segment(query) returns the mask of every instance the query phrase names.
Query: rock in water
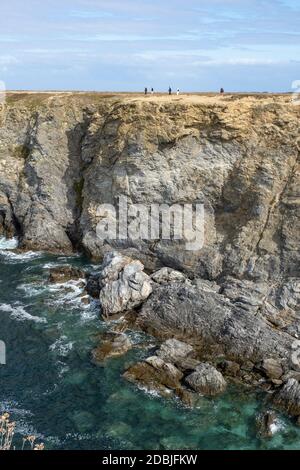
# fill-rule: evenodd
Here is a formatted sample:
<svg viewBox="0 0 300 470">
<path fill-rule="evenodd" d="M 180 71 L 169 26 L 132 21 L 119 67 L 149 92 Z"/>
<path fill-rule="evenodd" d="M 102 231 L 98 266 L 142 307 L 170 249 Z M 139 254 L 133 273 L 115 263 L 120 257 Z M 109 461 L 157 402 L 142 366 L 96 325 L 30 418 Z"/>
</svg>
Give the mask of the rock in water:
<svg viewBox="0 0 300 470">
<path fill-rule="evenodd" d="M 181 388 L 180 380 L 183 378 L 183 374 L 172 364 L 168 363 L 157 357 L 153 356 L 146 359 L 144 362 L 140 362 L 132 366 L 124 373 L 124 377 L 129 381 L 144 387 L 148 390 L 154 390 L 162 394 L 167 396 L 175 390 Z"/>
<path fill-rule="evenodd" d="M 293 416 L 300 416 L 300 386 L 299 382 L 295 379 L 292 378 L 287 381 L 274 397 L 274 403 L 278 406 L 286 411 Z"/>
<path fill-rule="evenodd" d="M 192 346 L 188 344 L 173 338 L 174 339 L 169 339 L 164 342 L 156 353 L 161 359 L 171 362 L 175 362 L 179 359 L 185 358 L 190 355 L 194 351 Z"/>
<path fill-rule="evenodd" d="M 92 273 L 87 275 L 87 278 L 86 291 L 90 296 L 96 299 L 98 299 L 100 294 L 100 287 L 99 283 L 100 273 Z"/>
<path fill-rule="evenodd" d="M 256 423 L 257 431 L 258 436 L 264 438 L 268 438 L 272 437 L 278 428 L 278 421 L 276 413 L 270 410 L 265 412 L 258 415 L 256 419 Z"/>
<path fill-rule="evenodd" d="M 96 348 L 92 351 L 92 355 L 93 361 L 97 363 L 101 363 L 109 358 L 122 356 L 132 348 L 132 344 L 129 338 L 123 333 L 108 332 L 102 335 L 101 344 Z"/>
<path fill-rule="evenodd" d="M 200 361 L 194 358 L 194 351 L 193 347 L 188 344 L 183 342 L 176 339 L 169 339 L 163 343 L 160 347 L 158 351 L 156 351 L 156 355 L 165 361 L 170 362 L 176 365 L 180 370 L 185 371 L 190 370 L 194 370 Z"/>
<path fill-rule="evenodd" d="M 186 383 L 195 391 L 208 396 L 214 396 L 220 394 L 224 392 L 227 384 L 222 375 L 219 371 L 209 364 L 205 363 L 200 363 L 196 368 L 195 372 L 194 372 L 185 378 Z"/>
<path fill-rule="evenodd" d="M 264 358 L 273 357 L 281 363 L 285 369 L 288 365 L 291 353 L 291 345 L 294 338 L 285 332 L 270 326 L 265 317 L 258 310 L 255 315 L 244 310 L 240 304 L 233 302 L 224 295 L 216 292 L 214 287 L 210 290 L 206 282 L 202 288 L 200 279 L 196 286 L 176 283 L 156 287 L 150 297 L 143 305 L 138 314 L 137 322 L 140 327 L 149 333 L 161 338 L 166 339 L 171 336 L 187 342 L 196 348 L 199 353 L 214 358 L 216 354 L 239 364 L 245 364 L 248 360 L 259 367 Z"/>
<path fill-rule="evenodd" d="M 55 267 L 50 269 L 49 280 L 49 282 L 54 283 L 62 283 L 66 282 L 70 280 L 83 279 L 85 278 L 85 273 L 81 270 L 77 268 L 67 265 L 63 266 L 61 266 Z"/>
<path fill-rule="evenodd" d="M 152 291 L 151 279 L 147 274 L 143 272 L 144 268 L 143 264 L 139 261 L 135 261 L 130 258 L 122 256 L 117 253 L 108 253 L 105 257 L 102 271 L 100 277 L 100 299 L 103 315 L 108 317 L 109 316 L 130 310 L 138 306 L 149 297 Z"/>
</svg>

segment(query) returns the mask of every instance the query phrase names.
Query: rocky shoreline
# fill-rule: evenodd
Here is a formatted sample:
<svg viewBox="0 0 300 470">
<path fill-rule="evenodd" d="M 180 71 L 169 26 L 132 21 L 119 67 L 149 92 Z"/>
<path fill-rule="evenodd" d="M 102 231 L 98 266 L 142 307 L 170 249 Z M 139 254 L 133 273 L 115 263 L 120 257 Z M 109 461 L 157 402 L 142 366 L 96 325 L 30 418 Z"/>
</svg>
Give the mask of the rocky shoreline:
<svg viewBox="0 0 300 470">
<path fill-rule="evenodd" d="M 222 392 L 230 382 L 265 390 L 272 404 L 286 411 L 298 421 L 300 414 L 300 326 L 299 175 L 299 107 L 291 105 L 290 96 L 252 96 L 192 97 L 171 103 L 159 98 L 147 101 L 139 97 L 119 96 L 26 94 L 15 96 L 12 92 L 1 106 L 0 151 L 0 235 L 19 237 L 21 250 L 43 250 L 54 253 L 84 252 L 100 266 L 86 277 L 87 286 L 81 302 L 89 302 L 89 296 L 100 300 L 102 318 L 111 326 L 92 355 L 92 361 L 101 363 L 110 357 L 118 357 L 133 348 L 125 332 L 129 329 L 141 330 L 156 338 L 156 348 L 149 350 L 149 357 L 123 371 L 125 378 L 144 387 L 156 388 L 160 393 L 178 396 L 191 407 L 201 393 L 210 396 Z M 205 242 L 203 247 L 193 251 L 184 250 L 185 240 L 99 239 L 97 229 L 101 216 L 98 211 L 99 204 L 118 206 L 120 197 L 126 197 L 130 208 L 140 203 L 148 209 L 153 204 L 203 204 L 205 219 Z M 81 278 L 83 273 L 68 268 L 51 272 L 52 282 Z M 274 420 L 270 414 L 260 420 L 261 426 L 271 427 Z M 115 329 L 115 318 L 121 318 L 119 328 Z"/>
<path fill-rule="evenodd" d="M 186 406 L 195 407 L 201 396 L 215 396 L 224 393 L 228 384 L 236 384 L 267 392 L 269 406 L 283 410 L 299 421 L 300 411 L 300 370 L 293 346 L 297 340 L 300 292 L 294 278 L 276 287 L 227 278 L 222 284 L 200 279 L 190 279 L 181 272 L 166 267 L 147 275 L 142 263 L 116 252 L 109 252 L 105 256 L 102 264 L 96 272 L 86 274 L 87 280 L 86 290 L 89 296 L 100 299 L 100 313 L 107 324 L 109 330 L 99 338 L 99 345 L 92 353 L 92 362 L 103 365 L 107 359 L 118 357 L 125 354 L 134 347 L 126 333 L 130 330 L 141 330 L 155 337 L 157 342 L 143 361 L 130 365 L 123 375 L 125 379 L 146 390 L 154 391 L 165 397 L 178 397 Z M 69 279 L 73 271 L 66 267 L 52 270 L 50 279 L 60 280 Z M 268 415 L 260 419 L 261 426 L 272 425 L 273 421 Z M 280 323 L 279 319 L 289 310 L 289 323 Z M 72 276 L 83 277 L 75 269 Z M 273 307 L 270 313 L 271 302 Z"/>
</svg>

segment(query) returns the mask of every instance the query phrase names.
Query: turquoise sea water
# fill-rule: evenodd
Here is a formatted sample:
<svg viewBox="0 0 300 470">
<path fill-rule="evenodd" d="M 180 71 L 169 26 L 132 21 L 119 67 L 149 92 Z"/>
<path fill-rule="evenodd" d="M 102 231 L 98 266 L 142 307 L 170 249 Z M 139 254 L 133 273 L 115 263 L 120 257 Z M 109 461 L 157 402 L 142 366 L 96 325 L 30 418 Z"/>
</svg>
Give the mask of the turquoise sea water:
<svg viewBox="0 0 300 470">
<path fill-rule="evenodd" d="M 41 253 L 16 254 L 10 250 L 15 244 L 0 238 L 0 340 L 5 341 L 7 349 L 7 364 L 0 367 L 0 411 L 8 411 L 17 423 L 16 447 L 21 446 L 21 436 L 35 434 L 45 445 L 47 449 L 267 449 L 300 449 L 300 430 L 285 417 L 280 415 L 278 430 L 271 439 L 264 440 L 256 439 L 255 414 L 266 406 L 265 397 L 237 388 L 230 387 L 225 395 L 217 399 L 203 398 L 198 408 L 194 410 L 188 409 L 175 400 L 166 400 L 138 389 L 124 380 L 121 375 L 126 366 L 144 356 L 146 352 L 138 348 L 132 351 L 122 358 L 109 360 L 105 367 L 97 367 L 90 362 L 90 352 L 97 339 L 95 335 L 106 327 L 99 318 L 97 302 L 85 307 L 80 301 L 81 287 L 79 283 L 68 283 L 62 286 L 48 284 L 49 266 L 68 264 L 89 268 L 88 260 L 78 256 L 68 258 L 51 256 Z M 144 337 L 132 331 L 131 336 L 135 343 L 144 342 Z"/>
</svg>

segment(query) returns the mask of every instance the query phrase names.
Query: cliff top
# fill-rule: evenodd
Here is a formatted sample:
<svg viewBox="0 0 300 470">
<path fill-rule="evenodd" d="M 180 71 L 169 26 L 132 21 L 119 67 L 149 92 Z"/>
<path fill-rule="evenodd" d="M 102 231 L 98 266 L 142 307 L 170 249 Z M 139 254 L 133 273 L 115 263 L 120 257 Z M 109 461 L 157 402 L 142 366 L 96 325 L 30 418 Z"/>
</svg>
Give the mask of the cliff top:
<svg viewBox="0 0 300 470">
<path fill-rule="evenodd" d="M 239 101 L 250 103 L 258 102 L 268 103 L 275 102 L 279 104 L 291 103 L 292 98 L 291 94 L 269 93 L 226 93 L 222 95 L 215 93 L 183 93 L 178 96 L 174 93 L 171 97 L 166 93 L 156 93 L 153 95 L 149 94 L 146 96 L 142 93 L 126 93 L 94 92 L 82 92 L 66 91 L 62 92 L 52 91 L 9 91 L 5 93 L 7 104 L 14 104 L 18 102 L 25 104 L 25 102 L 38 104 L 43 102 L 52 101 L 57 101 L 57 99 L 72 99 L 81 102 L 91 103 L 97 101 L 108 100 L 124 102 L 148 102 L 160 104 L 165 104 L 173 102 L 179 104 L 189 104 L 193 105 L 202 104 L 224 104 Z"/>
</svg>

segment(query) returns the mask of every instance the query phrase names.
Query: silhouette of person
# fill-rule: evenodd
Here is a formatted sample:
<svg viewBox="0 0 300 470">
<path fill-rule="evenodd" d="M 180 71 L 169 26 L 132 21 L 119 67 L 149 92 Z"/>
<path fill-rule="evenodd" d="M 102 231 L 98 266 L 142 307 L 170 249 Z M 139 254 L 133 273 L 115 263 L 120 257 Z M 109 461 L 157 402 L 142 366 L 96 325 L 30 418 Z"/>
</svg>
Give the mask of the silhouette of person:
<svg viewBox="0 0 300 470">
<path fill-rule="evenodd" d="M 170 96 L 172 94 L 172 90 L 170 86 L 168 91 L 169 93 Z"/>
<path fill-rule="evenodd" d="M 224 94 L 224 88 L 221 88 L 220 90 L 220 94 Z"/>
<path fill-rule="evenodd" d="M 147 95 L 148 91 L 147 87 L 145 87 L 145 91 L 144 89 L 145 95 Z"/>
</svg>

